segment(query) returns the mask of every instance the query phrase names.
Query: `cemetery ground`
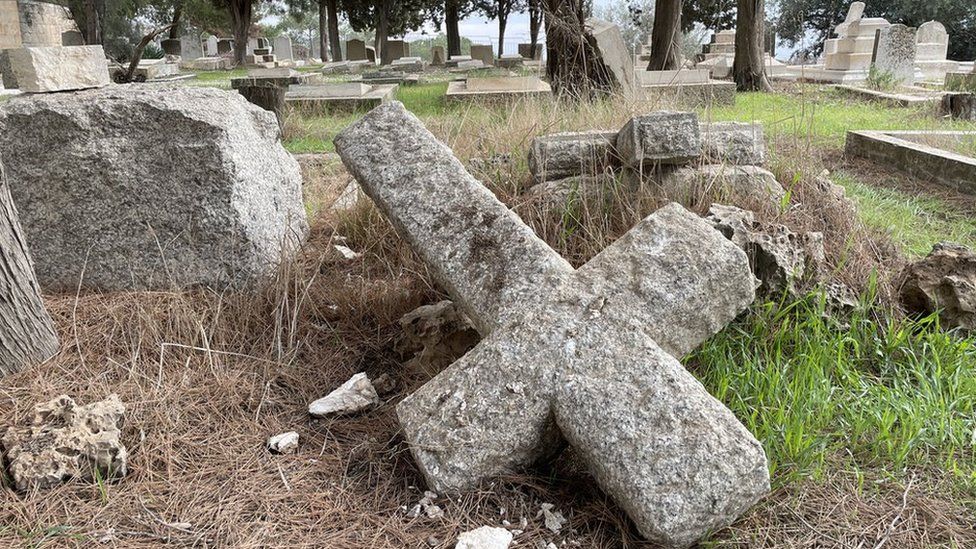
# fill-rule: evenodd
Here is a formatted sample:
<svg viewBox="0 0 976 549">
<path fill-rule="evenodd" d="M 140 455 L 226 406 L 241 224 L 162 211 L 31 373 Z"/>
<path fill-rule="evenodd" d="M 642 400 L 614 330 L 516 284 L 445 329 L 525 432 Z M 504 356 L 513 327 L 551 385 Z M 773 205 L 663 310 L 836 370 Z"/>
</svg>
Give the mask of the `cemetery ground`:
<svg viewBox="0 0 976 549">
<path fill-rule="evenodd" d="M 258 295 L 190 291 L 52 295 L 45 299 L 63 341 L 61 354 L 45 364 L 0 380 L 0 414 L 20 424 L 30 416 L 34 403 L 64 393 L 89 403 L 116 391 L 129 406 L 123 436 L 130 453 L 128 477 L 91 486 L 78 482 L 22 496 L 0 489 L 0 546 L 181 546 L 452 547 L 459 531 L 526 519 L 516 546 L 646 547 L 625 515 L 565 455 L 552 466 L 495 481 L 463 496 L 437 499 L 443 517 L 409 517 L 407 511 L 423 497 L 424 486 L 397 427 L 393 406 L 436 373 L 406 368 L 394 348 L 401 316 L 421 305 L 442 299 L 425 268 L 368 200 L 340 212 L 329 208 L 351 178 L 331 150 L 333 135 L 358 117 L 290 114 L 285 119 L 284 144 L 302 163 L 311 230 L 308 243 Z M 834 276 L 860 293 L 860 304 L 848 315 L 830 314 L 817 291 L 802 299 L 763 299 L 683 362 L 761 441 L 769 459 L 774 491 L 732 526 L 713 534 L 706 547 L 969 547 L 976 545 L 976 359 L 975 339 L 939 330 L 937 318 L 907 319 L 893 309 L 894 277 L 908 259 L 924 255 L 941 239 L 976 245 L 973 199 L 842 155 L 846 129 L 972 129 L 972 125 L 945 121 L 920 108 L 898 108 L 852 100 L 813 85 L 785 88 L 774 94 L 738 94 L 736 106 L 699 111 L 703 120 L 762 121 L 769 145 L 768 167 L 788 192 L 780 204 L 744 204 L 762 217 L 799 230 L 822 231 Z M 634 114 L 665 107 L 609 102 L 577 105 L 530 99 L 511 105 L 454 105 L 444 102 L 445 82 L 400 87 L 397 95 L 466 166 L 575 266 L 581 265 L 663 202 L 652 189 L 617 189 L 606 203 L 581 200 L 553 211 L 520 194 L 530 179 L 524 156 L 534 136 L 562 131 L 619 127 Z M 360 371 L 390 375 L 397 384 L 378 407 L 358 416 L 311 420 L 306 406 Z M 266 437 L 292 429 L 302 434 L 299 453 L 277 456 L 265 449 Z M 827 196 L 815 181 L 825 167 L 858 206 L 856 214 Z M 558 532 L 547 529 L 539 509 L 550 502 L 569 520 Z M 232 73 L 211 73 L 194 84 L 224 86 Z M 351 261 L 332 253 L 332 245 L 340 242 L 363 255 Z M 706 194 L 685 205 L 701 214 L 712 198 Z"/>
</svg>

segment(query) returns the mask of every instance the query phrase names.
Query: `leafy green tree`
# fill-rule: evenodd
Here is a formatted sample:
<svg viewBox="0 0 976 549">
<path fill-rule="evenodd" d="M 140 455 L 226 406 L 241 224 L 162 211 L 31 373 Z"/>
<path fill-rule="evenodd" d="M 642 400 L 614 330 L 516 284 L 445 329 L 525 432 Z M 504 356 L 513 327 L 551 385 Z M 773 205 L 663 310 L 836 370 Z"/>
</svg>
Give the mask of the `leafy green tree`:
<svg viewBox="0 0 976 549">
<path fill-rule="evenodd" d="M 709 30 L 716 31 L 734 28 L 736 13 L 736 0 L 684 0 L 682 4 L 682 18 L 681 23 L 683 31 L 688 32 L 694 27 L 695 23 L 699 23 Z"/>
<path fill-rule="evenodd" d="M 354 31 L 361 32 L 369 30 L 375 31 L 375 48 L 383 63 L 387 64 L 392 61 L 386 46 L 389 36 L 399 36 L 422 27 L 426 21 L 438 21 L 445 5 L 441 2 L 430 0 L 344 0 L 341 7 Z"/>
</svg>

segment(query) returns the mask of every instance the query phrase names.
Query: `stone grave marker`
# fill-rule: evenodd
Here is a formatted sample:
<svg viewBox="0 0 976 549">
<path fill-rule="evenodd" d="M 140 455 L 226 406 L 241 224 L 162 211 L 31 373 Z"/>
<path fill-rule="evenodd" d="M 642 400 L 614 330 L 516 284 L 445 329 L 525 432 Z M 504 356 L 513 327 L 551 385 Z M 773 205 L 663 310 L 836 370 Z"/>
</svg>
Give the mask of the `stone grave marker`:
<svg viewBox="0 0 976 549">
<path fill-rule="evenodd" d="M 5 50 L 6 62 L 20 90 L 29 93 L 64 91 L 104 86 L 110 83 L 107 64 L 102 46 L 69 46 L 27 47 Z"/>
<path fill-rule="evenodd" d="M 206 286 L 217 289 L 253 287 L 261 282 L 308 232 L 298 163 L 281 145 L 279 127 L 273 116 L 230 91 L 202 87 L 137 85 L 115 86 L 65 93 L 24 95 L 6 101 L 0 111 L 0 151 L 6 164 L 8 180 L 42 289 L 53 291 L 87 289 L 106 291 L 146 290 Z M 160 127 L 180 137 L 160 141 Z"/>
<path fill-rule="evenodd" d="M 431 66 L 440 66 L 444 65 L 445 61 L 445 51 L 443 46 L 432 46 L 431 51 Z"/>
<path fill-rule="evenodd" d="M 586 26 L 595 41 L 606 71 L 612 74 L 620 87 L 621 93 L 632 96 L 637 90 L 639 85 L 636 81 L 632 59 L 618 27 L 611 23 L 590 17 L 586 22 Z"/>
<path fill-rule="evenodd" d="M 366 45 L 363 40 L 356 39 L 347 40 L 346 44 L 347 60 L 352 61 L 367 60 Z"/>
<path fill-rule="evenodd" d="M 470 57 L 474 60 L 481 60 L 484 65 L 493 66 L 494 62 L 494 54 L 492 45 L 484 45 L 472 44 L 471 46 Z"/>
<path fill-rule="evenodd" d="M 383 57 L 389 61 L 393 61 L 401 58 L 410 56 L 409 49 L 409 43 L 402 40 L 388 40 L 386 46 L 388 51 L 386 53 Z"/>
<path fill-rule="evenodd" d="M 947 60 L 948 43 L 949 37 L 944 25 L 937 21 L 928 21 L 920 26 L 917 33 L 916 60 L 916 65 L 920 72 L 923 79 L 936 82 L 944 81 L 947 73 L 957 71 L 959 67 L 959 62 Z"/>
<path fill-rule="evenodd" d="M 218 56 L 218 38 L 212 35 L 207 38 L 206 43 L 205 52 L 206 50 L 206 56 L 213 57 Z"/>
<path fill-rule="evenodd" d="M 204 57 L 202 42 L 200 36 L 197 34 L 185 34 L 180 39 L 180 56 L 183 61 L 191 61 L 199 58 Z"/>
<path fill-rule="evenodd" d="M 556 452 L 563 437 L 580 455 L 602 489 L 626 511 L 645 537 L 668 546 L 684 547 L 734 520 L 769 490 L 769 478 L 763 446 L 676 360 L 723 327 L 754 299 L 755 283 L 744 253 L 697 216 L 674 204 L 658 210 L 576 271 L 478 181 L 401 104 L 394 102 L 375 109 L 335 137 L 336 149 L 347 167 L 485 338 L 480 344 L 397 406 L 398 417 L 416 462 L 433 490 L 469 489 L 488 478 L 518 470 Z"/>
<path fill-rule="evenodd" d="M 916 30 L 901 24 L 895 24 L 878 30 L 876 53 L 873 63 L 877 70 L 891 74 L 894 78 L 896 86 L 914 86 L 915 72 L 916 40 Z"/>
<path fill-rule="evenodd" d="M 281 34 L 275 38 L 274 43 L 273 50 L 278 59 L 293 61 L 294 57 L 291 38 L 286 34 Z"/>
</svg>

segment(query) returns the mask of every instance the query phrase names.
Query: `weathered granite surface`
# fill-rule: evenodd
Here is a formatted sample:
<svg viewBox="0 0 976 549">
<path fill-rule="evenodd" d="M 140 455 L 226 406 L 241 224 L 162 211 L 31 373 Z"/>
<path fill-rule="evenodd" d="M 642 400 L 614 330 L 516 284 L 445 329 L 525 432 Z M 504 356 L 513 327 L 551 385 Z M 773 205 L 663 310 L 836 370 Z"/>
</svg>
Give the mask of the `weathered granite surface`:
<svg viewBox="0 0 976 549">
<path fill-rule="evenodd" d="M 403 358 L 408 359 L 405 366 L 414 370 L 425 371 L 431 374 L 439 372 L 459 358 L 478 343 L 480 337 L 468 318 L 450 300 L 443 300 L 434 304 L 421 306 L 402 317 L 399 321 L 402 331 L 395 341 L 394 350 Z"/>
<path fill-rule="evenodd" d="M 558 450 L 562 436 L 583 456 L 600 485 L 630 514 L 644 535 L 668 546 L 687 546 L 712 529 L 728 524 L 768 490 L 769 480 L 763 448 L 722 404 L 710 396 L 676 359 L 722 328 L 752 301 L 756 284 L 744 253 L 697 216 L 672 203 L 653 214 L 576 272 L 463 169 L 449 151 L 397 102 L 373 111 L 336 137 L 336 148 L 349 169 L 458 302 L 471 304 L 486 337 L 479 345 L 398 405 L 397 414 L 416 461 L 433 490 L 470 488 L 486 478 L 520 469 Z M 484 297 L 484 286 L 473 283 L 493 274 L 495 301 Z M 425 169 L 411 164 L 416 157 Z"/>
<path fill-rule="evenodd" d="M 660 111 L 632 118 L 619 132 L 616 141 L 617 154 L 625 165 L 635 167 L 645 164 L 680 164 L 696 159 L 702 154 L 702 145 L 697 115 L 689 112 L 676 112 Z"/>
<path fill-rule="evenodd" d="M 6 50 L 7 62 L 19 89 L 26 93 L 65 91 L 105 86 L 110 83 L 106 58 L 101 44 L 91 46 L 66 46 L 26 47 Z"/>
<path fill-rule="evenodd" d="M 74 290 L 79 286 L 102 290 L 149 289 L 202 285 L 218 288 L 256 283 L 275 267 L 284 251 L 308 232 L 298 164 L 281 145 L 275 116 L 249 104 L 236 93 L 206 88 L 129 85 L 65 93 L 15 97 L 0 106 L 0 150 L 7 167 L 10 186 L 35 263 L 39 281 L 46 290 Z M 167 140 L 160 131 L 176 136 Z"/>
<path fill-rule="evenodd" d="M 18 490 L 24 491 L 36 488 L 50 488 L 72 478 L 94 481 L 96 472 L 104 479 L 123 476 L 127 473 L 127 451 L 120 439 L 125 407 L 117 395 L 111 395 L 107 399 L 87 405 L 79 405 L 70 397 L 63 395 L 48 402 L 36 406 L 34 418 L 30 426 L 8 428 L 1 441 L 10 465 L 9 471 Z"/>
<path fill-rule="evenodd" d="M 771 172 L 757 166 L 737 165 L 708 164 L 701 166 L 684 166 L 664 174 L 660 179 L 660 189 L 667 198 L 685 204 L 699 203 L 705 198 L 709 198 L 713 201 L 740 203 L 778 203 L 785 195 L 785 191 Z"/>
<path fill-rule="evenodd" d="M 726 164 L 760 166 L 764 164 L 766 151 L 762 125 L 758 123 L 721 122 L 701 123 L 701 135 L 703 151 L 703 155 L 709 162 Z"/>
<path fill-rule="evenodd" d="M 529 169 L 538 182 L 555 180 L 573 176 L 597 175 L 617 163 L 615 152 L 616 131 L 594 130 L 596 131 L 558 133 L 534 138 L 528 156 Z"/>
</svg>

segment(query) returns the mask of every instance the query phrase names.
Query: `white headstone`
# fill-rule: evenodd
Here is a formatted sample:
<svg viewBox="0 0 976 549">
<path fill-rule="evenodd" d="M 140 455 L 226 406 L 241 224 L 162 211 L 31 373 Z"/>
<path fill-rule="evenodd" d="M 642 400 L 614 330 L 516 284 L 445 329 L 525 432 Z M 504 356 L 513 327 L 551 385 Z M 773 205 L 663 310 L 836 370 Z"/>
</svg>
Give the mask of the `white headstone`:
<svg viewBox="0 0 976 549">
<path fill-rule="evenodd" d="M 294 60 L 294 56 L 292 48 L 292 42 L 290 36 L 283 34 L 276 37 L 274 41 L 273 50 L 279 60 Z"/>
<path fill-rule="evenodd" d="M 187 61 L 196 59 L 204 56 L 202 44 L 199 34 L 188 34 L 182 36 L 180 39 L 181 53 L 181 58 Z"/>
<path fill-rule="evenodd" d="M 916 40 L 916 30 L 901 24 L 896 24 L 880 30 L 877 47 L 877 54 L 874 65 L 878 70 L 892 75 L 897 86 L 909 86 L 914 84 L 915 72 Z"/>
</svg>

